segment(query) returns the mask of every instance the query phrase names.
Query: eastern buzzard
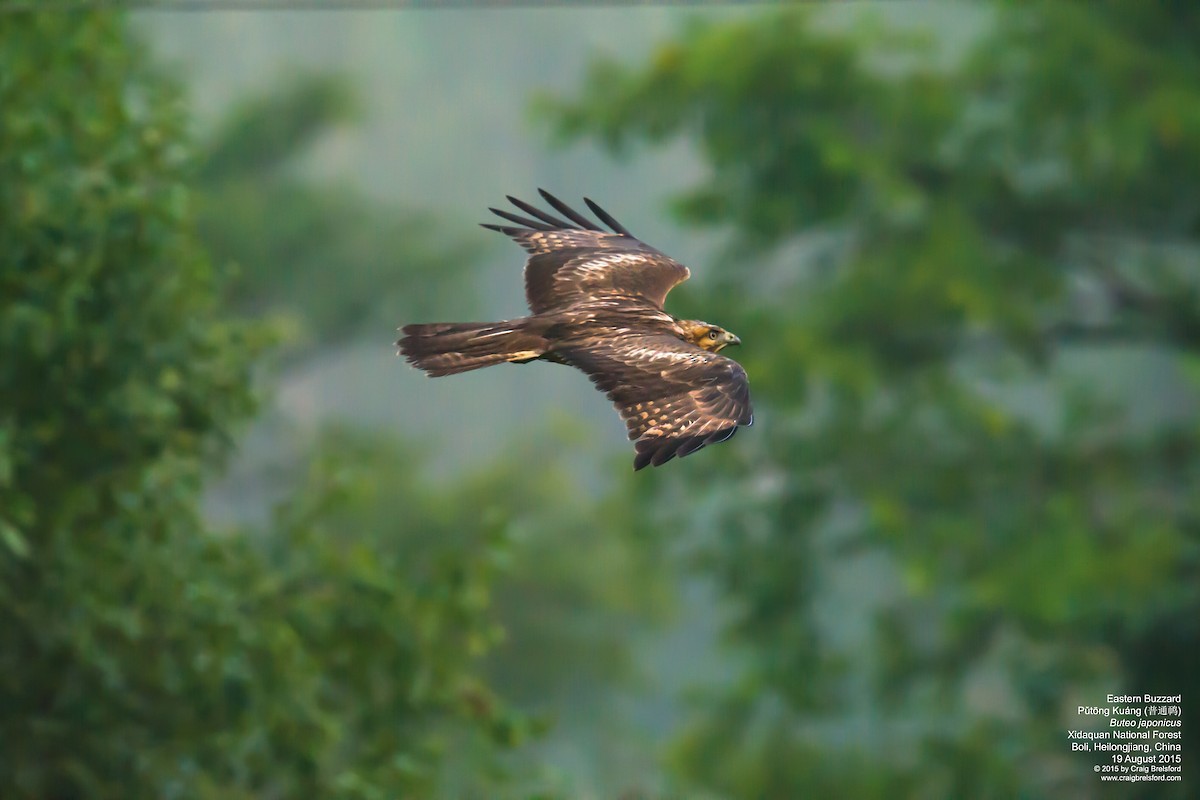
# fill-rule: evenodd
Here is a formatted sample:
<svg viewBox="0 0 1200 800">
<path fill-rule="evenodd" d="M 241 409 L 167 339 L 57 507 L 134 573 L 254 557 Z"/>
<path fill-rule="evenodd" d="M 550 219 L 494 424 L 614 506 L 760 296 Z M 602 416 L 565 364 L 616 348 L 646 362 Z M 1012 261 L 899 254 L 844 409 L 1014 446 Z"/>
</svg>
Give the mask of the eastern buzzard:
<svg viewBox="0 0 1200 800">
<path fill-rule="evenodd" d="M 540 195 L 564 220 L 510 196 L 509 201 L 529 218 L 493 208 L 492 212 L 515 226 L 483 224 L 512 238 L 530 254 L 523 271 L 530 316 L 495 323 L 442 323 L 405 325 L 398 347 L 408 361 L 434 378 L 506 362 L 515 363 L 543 360 L 571 365 L 583 371 L 613 401 L 636 447 L 634 469 L 658 465 L 734 436 L 739 426 L 752 424 L 753 417 L 746 372 L 738 363 L 718 353 L 729 344 L 740 344 L 739 338 L 718 326 L 696 320 L 680 320 L 662 310 L 668 292 L 690 275 L 688 268 L 642 242 L 590 199 L 585 203 L 612 232 L 607 231 L 542 189 Z"/>
</svg>

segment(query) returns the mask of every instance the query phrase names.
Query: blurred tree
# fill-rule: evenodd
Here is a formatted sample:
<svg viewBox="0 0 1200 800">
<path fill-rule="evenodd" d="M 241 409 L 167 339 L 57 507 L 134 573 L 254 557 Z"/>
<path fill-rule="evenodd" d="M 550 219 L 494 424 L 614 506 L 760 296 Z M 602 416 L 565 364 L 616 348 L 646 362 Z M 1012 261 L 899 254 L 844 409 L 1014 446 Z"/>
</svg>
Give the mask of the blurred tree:
<svg viewBox="0 0 1200 800">
<path fill-rule="evenodd" d="M 448 313 L 463 314 L 464 280 L 472 275 L 480 252 L 443 234 L 429 213 L 388 208 L 351 186 L 305 178 L 297 163 L 323 134 L 356 118 L 357 102 L 347 82 L 332 75 L 302 75 L 257 97 L 245 100 L 224 117 L 204 144 L 199 173 L 198 230 L 216 262 L 236 265 L 236 274 L 225 289 L 234 307 L 252 314 L 286 313 L 300 327 L 297 348 L 327 347 L 365 332 L 394 329 L 396 320 Z"/>
<path fill-rule="evenodd" d="M 180 93 L 160 77 L 117 14 L 0 13 L 0 259 L 0 765 L 0 795 L 6 798 L 361 797 L 427 796 L 435 791 L 441 752 L 457 736 L 506 745 L 523 737 L 524 722 L 502 710 L 478 675 L 478 660 L 497 635 L 487 609 L 494 564 L 508 520 L 497 509 L 494 481 L 435 491 L 415 478 L 411 455 L 392 446 L 379 452 L 350 436 L 320 442 L 305 476 L 269 530 L 224 536 L 207 533 L 197 511 L 202 478 L 227 449 L 234 426 L 253 411 L 250 365 L 272 338 L 266 329 L 232 320 L 221 307 L 222 282 L 192 232 L 191 196 L 183 180 L 193 172 Z M 393 502 L 387 526 L 369 514 L 382 494 Z"/>
<path fill-rule="evenodd" d="M 470 316 L 462 302 L 479 298 L 477 254 L 442 235 L 426 214 L 396 212 L 352 188 L 305 176 L 297 161 L 332 126 L 354 120 L 356 101 L 341 78 L 312 75 L 237 104 L 204 142 L 198 193 L 200 239 L 220 260 L 235 263 L 238 275 L 225 288 L 231 305 L 248 313 L 277 312 L 294 315 L 305 329 L 288 354 L 293 363 L 316 357 L 329 345 L 352 337 L 391 332 L 399 319 Z M 491 588 L 491 616 L 504 632 L 503 642 L 488 654 L 482 671 L 500 696 L 550 730 L 542 748 L 533 747 L 504 761 L 512 790 L 619 791 L 644 777 L 622 773 L 634 754 L 643 758 L 636 768 L 647 772 L 653 765 L 640 742 L 631 741 L 616 699 L 640 678 L 633 656 L 634 641 L 662 621 L 670 603 L 670 575 L 661 569 L 659 540 L 645 516 L 621 500 L 628 484 L 603 489 L 570 480 L 553 454 L 532 451 L 527 435 L 520 435 L 505 460 L 525 465 L 491 501 L 506 495 L 515 516 L 506 569 Z M 394 520 L 411 514 L 382 492 L 355 506 L 359 521 L 341 526 L 384 545 L 398 535 Z M 478 754 L 464 752 L 446 763 L 447 782 L 458 793 L 494 794 L 498 789 L 464 778 L 478 771 Z M 586 754 L 586 774 L 556 773 L 545 753 L 558 747 Z M 312 457 L 289 446 L 295 430 L 287 425 L 275 445 L 294 461 Z M 455 507 L 475 503 L 448 491 L 440 497 Z M 386 459 L 389 445 L 385 437 L 374 450 L 376 460 Z M 398 461 L 409 454 L 400 449 L 392 457 Z"/>
<path fill-rule="evenodd" d="M 259 634 L 275 637 L 287 658 L 244 671 L 244 691 L 255 694 L 276 683 L 287 687 L 292 707 L 279 721 L 282 735 L 248 751 L 250 775 L 258 769 L 278 795 L 356 797 L 443 796 L 438 788 L 446 779 L 475 791 L 497 792 L 506 775 L 495 751 L 524 741 L 533 728 L 530 719 L 510 712 L 483 679 L 479 659 L 503 637 L 490 606 L 497 572 L 510 561 L 512 530 L 526 518 L 509 499 L 521 491 L 506 470 L 486 470 L 438 488 L 419 475 L 421 460 L 404 445 L 377 434 L 333 429 L 322 432 L 298 463 L 290 496 L 276 508 L 272 524 L 265 531 L 245 530 L 237 539 L 250 545 L 263 567 L 247 577 L 240 593 L 241 611 L 262 622 Z M 442 760 L 462 767 L 472 779 L 442 774 Z M 313 729 L 300 737 L 287 732 L 310 715 Z M 239 755 L 222 742 L 218 750 L 226 759 Z M 279 771 L 278 764 L 296 764 L 304 769 Z"/>
<path fill-rule="evenodd" d="M 737 685 L 715 693 L 675 752 L 685 780 L 735 797 L 1083 797 L 1096 792 L 1091 760 L 1073 757 L 1065 740 L 1078 704 L 1100 703 L 1107 692 L 1183 694 L 1185 713 L 1200 691 L 1200 420 L 1195 412 L 1200 360 L 1200 15 L 1194 4 L 1123 1 L 986 5 L 986 24 L 962 60 L 872 23 L 839 31 L 793 9 L 733 23 L 694 25 L 639 69 L 596 63 L 578 99 L 541 102 L 560 136 L 596 136 L 621 153 L 633 143 L 693 136 L 711 172 L 680 201 L 679 211 L 692 222 L 731 227 L 732 244 L 705 304 L 749 344 L 743 354 L 761 410 L 758 435 L 740 441 L 744 478 L 672 475 L 713 498 L 700 518 L 676 526 L 713 534 L 702 560 L 736 609 L 728 633 L 753 658 Z M 1184 774 L 1199 771 L 1197 725 L 1185 723 Z M 1187 782 L 1153 787 L 1183 798 Z M 854 628 L 865 609 L 872 624 Z"/>
</svg>

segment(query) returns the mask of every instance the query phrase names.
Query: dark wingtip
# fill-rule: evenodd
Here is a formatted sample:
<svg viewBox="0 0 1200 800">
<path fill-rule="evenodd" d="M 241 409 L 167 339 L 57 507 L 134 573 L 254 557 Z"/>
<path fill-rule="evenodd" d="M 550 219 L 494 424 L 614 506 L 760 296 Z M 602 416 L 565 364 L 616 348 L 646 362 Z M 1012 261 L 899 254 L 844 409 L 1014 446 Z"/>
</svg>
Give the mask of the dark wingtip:
<svg viewBox="0 0 1200 800">
<path fill-rule="evenodd" d="M 573 227 L 570 223 L 558 218 L 535 206 L 508 194 L 507 198 L 514 206 L 537 219 L 557 229 L 570 229 Z"/>
<path fill-rule="evenodd" d="M 635 469 L 640 469 L 648 464 L 655 467 L 661 466 L 674 458 L 681 445 L 688 440 L 657 437 L 640 439 L 635 444 L 638 454 L 635 460 Z"/>
<path fill-rule="evenodd" d="M 705 443 L 720 443 L 730 440 L 738 431 L 738 426 L 734 424 L 734 426 L 724 430 L 720 430 L 709 436 Z"/>
<path fill-rule="evenodd" d="M 505 220 L 532 230 L 548 231 L 553 230 L 556 226 L 541 220 L 517 215 L 500 209 L 489 207 L 489 211 Z"/>
<path fill-rule="evenodd" d="M 656 467 L 662 466 L 675 458 L 677 451 L 677 447 L 671 446 L 667 446 L 658 451 L 651 460 L 651 464 Z"/>
<path fill-rule="evenodd" d="M 538 191 L 542 198 L 553 208 L 583 230 L 603 232 L 597 224 L 575 210 L 543 188 L 539 188 Z"/>
<path fill-rule="evenodd" d="M 634 461 L 634 471 L 638 471 L 650 465 L 656 450 L 651 440 L 645 439 L 641 439 L 635 442 L 636 455 Z"/>
<path fill-rule="evenodd" d="M 683 458 L 703 448 L 710 440 L 704 437 L 691 437 L 683 442 L 678 449 L 677 454 L 679 458 Z"/>
<path fill-rule="evenodd" d="M 589 198 L 585 197 L 584 200 L 586 204 L 596 216 L 614 232 L 620 234 L 633 237 L 633 234 L 594 201 Z"/>
<path fill-rule="evenodd" d="M 647 466 L 657 467 L 667 463 L 677 457 L 682 458 L 697 452 L 708 445 L 727 441 L 737 433 L 738 426 L 734 425 L 727 428 L 723 428 L 706 435 L 670 439 L 661 437 L 639 439 L 635 443 L 637 454 L 634 461 L 634 471 L 639 470 Z"/>
<path fill-rule="evenodd" d="M 537 190 L 539 195 L 548 203 L 557 210 L 561 211 L 561 207 L 567 205 L 557 197 L 544 188 L 539 187 Z"/>
</svg>

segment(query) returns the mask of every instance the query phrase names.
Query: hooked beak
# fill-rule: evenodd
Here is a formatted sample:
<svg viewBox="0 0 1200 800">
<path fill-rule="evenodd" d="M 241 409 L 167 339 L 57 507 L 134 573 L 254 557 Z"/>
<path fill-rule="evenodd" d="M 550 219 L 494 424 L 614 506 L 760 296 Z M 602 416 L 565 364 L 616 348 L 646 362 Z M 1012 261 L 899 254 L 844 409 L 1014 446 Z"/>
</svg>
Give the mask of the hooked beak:
<svg viewBox="0 0 1200 800">
<path fill-rule="evenodd" d="M 740 345 L 741 341 L 739 337 L 731 333 L 727 333 L 727 344 L 732 345 Z"/>
</svg>

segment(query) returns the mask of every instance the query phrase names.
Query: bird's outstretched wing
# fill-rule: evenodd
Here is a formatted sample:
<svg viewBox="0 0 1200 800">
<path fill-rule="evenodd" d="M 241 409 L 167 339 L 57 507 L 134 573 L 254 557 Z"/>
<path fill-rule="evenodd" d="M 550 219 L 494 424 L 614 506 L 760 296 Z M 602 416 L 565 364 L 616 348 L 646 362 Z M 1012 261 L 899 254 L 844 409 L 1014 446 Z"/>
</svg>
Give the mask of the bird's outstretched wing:
<svg viewBox="0 0 1200 800">
<path fill-rule="evenodd" d="M 526 298 L 531 311 L 536 314 L 594 301 L 641 301 L 661 310 L 667 293 L 690 275 L 687 267 L 640 241 L 592 200 L 584 199 L 589 208 L 612 232 L 607 231 L 541 188 L 541 197 L 566 220 L 562 219 L 511 196 L 507 199 L 528 217 L 493 208 L 492 212 L 516 226 L 482 224 L 487 228 L 505 233 L 530 253 L 525 268 Z"/>
<path fill-rule="evenodd" d="M 558 348 L 555 353 L 565 362 L 582 370 L 611 399 L 628 428 L 629 438 L 636 441 L 635 471 L 648 465 L 659 466 L 677 456 L 683 457 L 707 445 L 731 438 L 740 426 L 753 424 L 753 417 L 747 375 L 736 361 L 707 351 L 669 335 L 632 333 L 618 336 L 595 336 Z"/>
</svg>

